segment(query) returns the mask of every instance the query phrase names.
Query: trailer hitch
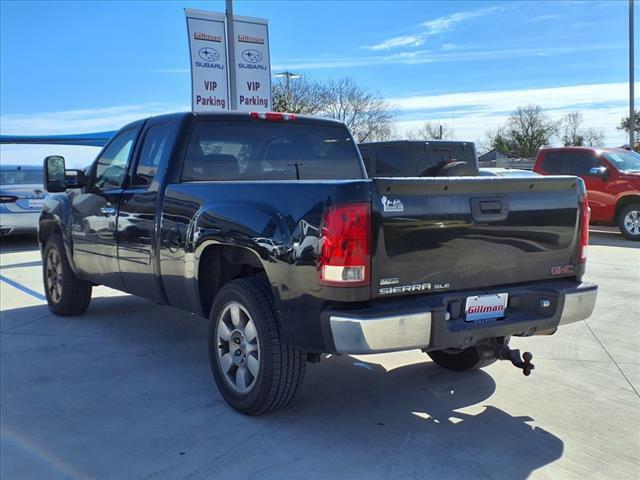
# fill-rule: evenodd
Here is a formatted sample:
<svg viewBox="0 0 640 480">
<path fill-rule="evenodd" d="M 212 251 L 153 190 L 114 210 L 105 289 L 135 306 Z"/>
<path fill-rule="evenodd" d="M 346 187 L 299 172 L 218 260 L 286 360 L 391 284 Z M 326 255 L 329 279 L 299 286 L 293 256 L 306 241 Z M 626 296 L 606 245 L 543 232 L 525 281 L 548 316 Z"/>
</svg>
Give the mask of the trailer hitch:
<svg viewBox="0 0 640 480">
<path fill-rule="evenodd" d="M 496 357 L 500 360 L 509 360 L 516 367 L 522 369 L 524 375 L 529 376 L 535 367 L 531 362 L 533 355 L 529 352 L 524 352 L 521 358 L 519 349 L 510 349 L 505 343 L 496 349 Z"/>
</svg>

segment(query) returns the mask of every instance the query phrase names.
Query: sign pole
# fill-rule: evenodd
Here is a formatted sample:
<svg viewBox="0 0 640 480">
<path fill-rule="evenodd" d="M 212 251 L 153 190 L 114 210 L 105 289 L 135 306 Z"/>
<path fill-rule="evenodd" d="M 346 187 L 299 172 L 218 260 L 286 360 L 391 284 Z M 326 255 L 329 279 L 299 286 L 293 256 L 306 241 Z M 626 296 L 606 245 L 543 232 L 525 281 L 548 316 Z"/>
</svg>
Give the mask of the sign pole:
<svg viewBox="0 0 640 480">
<path fill-rule="evenodd" d="M 629 144 L 631 149 L 634 149 L 635 143 L 635 126 L 636 124 L 634 98 L 634 0 L 629 0 L 629 91 L 630 103 L 629 110 L 630 108 L 629 119 Z"/>
<path fill-rule="evenodd" d="M 229 91 L 230 95 L 230 110 L 237 110 L 237 95 L 236 70 L 234 30 L 233 7 L 233 0 L 226 0 L 227 37 L 228 61 L 229 83 L 230 87 Z"/>
</svg>

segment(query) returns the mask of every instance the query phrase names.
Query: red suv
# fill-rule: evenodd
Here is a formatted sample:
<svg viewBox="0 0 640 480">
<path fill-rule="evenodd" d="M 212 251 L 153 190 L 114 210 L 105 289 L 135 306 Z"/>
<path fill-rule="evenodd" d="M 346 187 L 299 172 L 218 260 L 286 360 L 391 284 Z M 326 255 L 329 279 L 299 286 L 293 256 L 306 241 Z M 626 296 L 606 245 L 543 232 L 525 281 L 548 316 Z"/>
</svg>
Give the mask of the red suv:
<svg viewBox="0 0 640 480">
<path fill-rule="evenodd" d="M 583 179 L 588 193 L 588 202 L 591 209 L 591 224 L 618 225 L 625 238 L 632 240 L 640 240 L 640 154 L 620 148 L 576 147 L 565 147 L 561 148 L 546 148 L 539 151 L 533 171 L 546 175 L 575 175 Z"/>
</svg>

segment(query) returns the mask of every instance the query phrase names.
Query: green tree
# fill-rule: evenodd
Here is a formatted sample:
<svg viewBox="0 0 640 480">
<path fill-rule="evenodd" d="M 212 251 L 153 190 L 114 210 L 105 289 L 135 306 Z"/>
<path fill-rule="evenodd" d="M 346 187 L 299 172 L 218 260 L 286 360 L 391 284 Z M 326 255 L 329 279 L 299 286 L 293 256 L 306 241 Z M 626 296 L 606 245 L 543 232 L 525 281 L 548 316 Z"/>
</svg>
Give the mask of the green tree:
<svg viewBox="0 0 640 480">
<path fill-rule="evenodd" d="M 488 142 L 492 148 L 524 158 L 533 158 L 541 147 L 549 144 L 551 139 L 558 131 L 558 123 L 551 120 L 538 105 L 519 106 L 511 115 L 504 126 L 493 132 L 488 133 Z"/>
<path fill-rule="evenodd" d="M 635 141 L 634 150 L 640 153 L 640 110 L 635 110 L 635 124 L 634 135 Z M 623 130 L 629 134 L 630 132 L 630 116 L 626 116 L 621 119 L 620 123 L 617 128 L 619 130 Z"/>
</svg>

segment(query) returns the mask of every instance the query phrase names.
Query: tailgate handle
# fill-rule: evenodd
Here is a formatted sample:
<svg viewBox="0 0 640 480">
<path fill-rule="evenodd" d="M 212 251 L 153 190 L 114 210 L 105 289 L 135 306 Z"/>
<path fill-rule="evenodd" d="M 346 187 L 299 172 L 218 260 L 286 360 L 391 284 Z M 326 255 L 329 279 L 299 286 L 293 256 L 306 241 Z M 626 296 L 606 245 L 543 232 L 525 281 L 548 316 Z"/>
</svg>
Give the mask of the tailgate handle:
<svg viewBox="0 0 640 480">
<path fill-rule="evenodd" d="M 506 219 L 508 214 L 508 206 L 506 198 L 471 198 L 471 211 L 473 219 L 480 222 L 495 221 L 502 221 Z"/>
<path fill-rule="evenodd" d="M 498 213 L 502 211 L 502 202 L 500 201 L 480 201 L 480 209 L 482 213 Z"/>
</svg>

